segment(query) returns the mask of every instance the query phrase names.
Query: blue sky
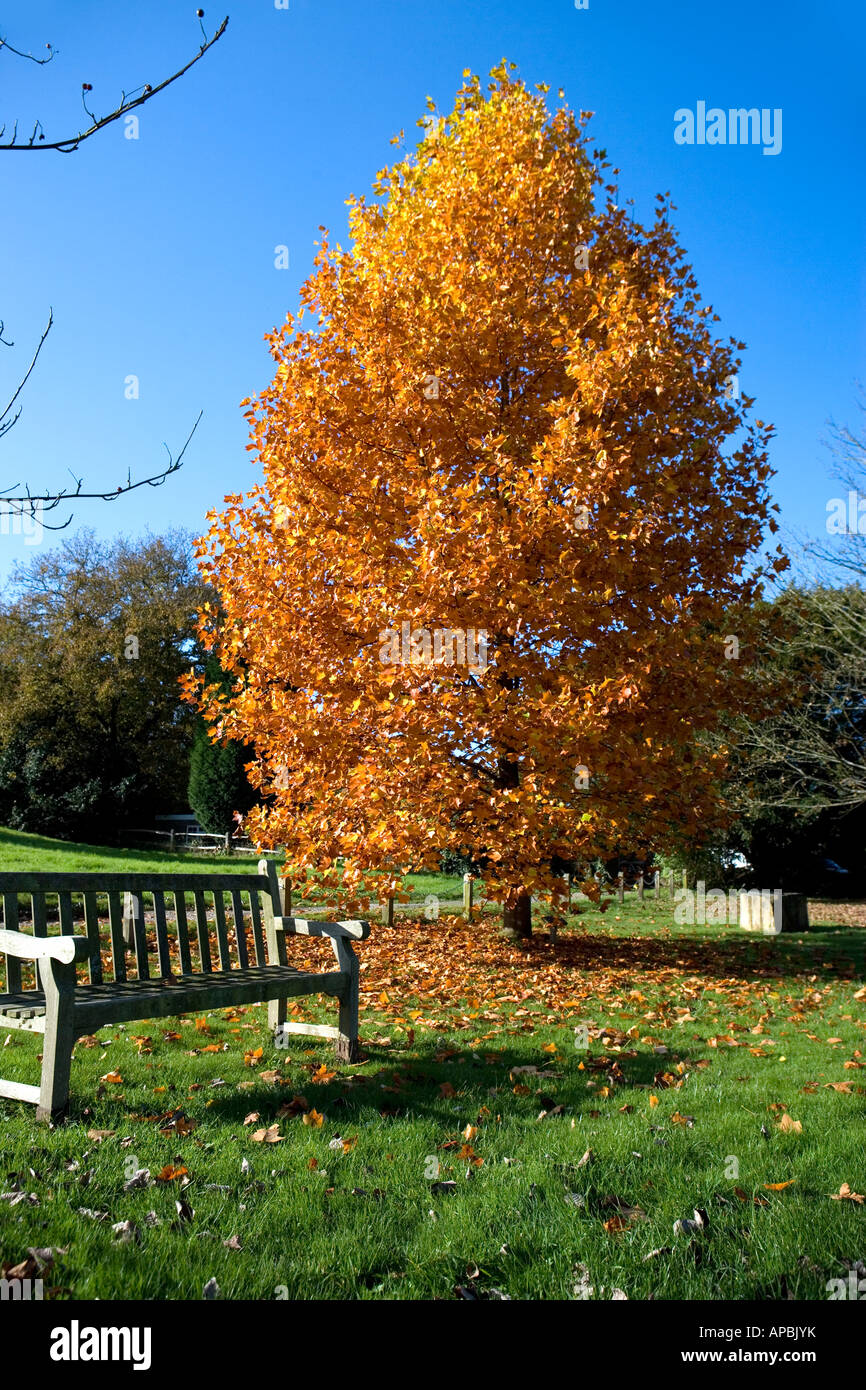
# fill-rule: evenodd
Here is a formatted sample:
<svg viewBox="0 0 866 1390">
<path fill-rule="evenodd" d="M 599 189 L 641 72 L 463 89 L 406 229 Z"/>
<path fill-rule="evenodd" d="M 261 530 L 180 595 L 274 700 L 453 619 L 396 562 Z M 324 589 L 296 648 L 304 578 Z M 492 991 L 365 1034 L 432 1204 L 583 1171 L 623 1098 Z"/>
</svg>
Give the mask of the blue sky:
<svg viewBox="0 0 866 1390">
<path fill-rule="evenodd" d="M 28 480 L 34 492 L 65 485 L 71 469 L 93 491 L 154 470 L 168 446 L 179 449 L 200 410 L 205 413 L 182 470 L 159 490 L 142 489 L 111 504 L 77 503 L 74 522 L 106 536 L 178 525 L 201 531 L 206 510 L 257 480 L 239 402 L 268 383 L 272 365 L 262 337 L 294 307 L 323 223 L 345 244 L 346 197 L 369 190 L 375 172 L 396 156 L 388 141 L 401 127 L 412 136 L 428 95 L 449 111 L 464 68 L 485 74 L 505 56 L 527 81 L 562 86 L 572 107 L 594 110 L 593 139 L 621 169 L 621 195 L 634 198 L 636 217 L 650 219 L 655 192 L 671 191 L 675 224 L 706 298 L 722 316 L 720 331 L 747 341 L 741 388 L 757 398 L 756 414 L 776 424 L 774 493 L 787 531 L 824 536 L 827 500 L 841 491 L 828 477 L 827 421 L 857 423 L 855 382 L 866 381 L 866 237 L 862 76 L 866 13 L 859 0 L 787 4 L 738 0 L 709 7 L 687 0 L 591 0 L 583 11 L 570 0 L 290 0 L 286 11 L 269 0 L 232 0 L 227 34 L 186 77 L 141 110 L 139 140 L 128 140 L 119 122 L 71 153 L 0 154 L 0 317 L 15 348 L 0 350 L 0 387 L 14 389 L 52 307 L 56 323 L 25 393 L 22 418 L 3 444 L 0 487 Z M 43 68 L 0 52 L 0 122 L 41 120 L 49 140 L 81 127 L 81 82 L 91 82 L 93 110 L 106 111 L 125 89 L 161 80 L 193 54 L 201 40 L 194 4 L 172 0 L 76 0 L 76 4 L 12 0 L 4 6 L 0 35 L 34 54 L 53 43 L 58 57 Z M 768 157 L 759 146 L 677 145 L 673 113 L 700 101 L 711 107 L 782 108 L 782 150 Z M 0 573 L 34 553 L 22 537 L 0 534 Z M 207 2 L 204 24 L 211 34 L 227 11 Z M 275 269 L 274 247 L 289 246 L 290 269 Z M 125 380 L 139 377 L 139 400 L 124 399 Z"/>
</svg>

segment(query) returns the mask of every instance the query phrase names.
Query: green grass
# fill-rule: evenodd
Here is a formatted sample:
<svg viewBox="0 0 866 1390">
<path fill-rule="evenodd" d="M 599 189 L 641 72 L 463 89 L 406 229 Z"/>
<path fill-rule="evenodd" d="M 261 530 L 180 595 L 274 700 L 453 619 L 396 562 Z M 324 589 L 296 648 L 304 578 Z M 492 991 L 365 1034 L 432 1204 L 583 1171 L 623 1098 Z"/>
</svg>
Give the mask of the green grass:
<svg viewBox="0 0 866 1390">
<path fill-rule="evenodd" d="M 103 847 L 83 843 L 63 841 L 44 836 L 0 827 L 0 871 L 95 872 L 100 869 L 115 872 L 204 873 L 228 872 L 235 873 L 257 873 L 257 857 L 252 855 L 229 855 L 178 853 Z M 410 876 L 412 901 L 422 901 L 427 894 L 435 894 L 444 900 L 459 900 L 462 895 L 462 880 L 456 876 L 426 873 Z M 266 857 L 282 860 L 282 855 L 267 855 Z"/>
<path fill-rule="evenodd" d="M 261 1008 L 206 1016 L 207 1033 L 190 1020 L 103 1028 L 100 1045 L 76 1048 L 71 1123 L 52 1131 L 36 1125 L 31 1107 L 0 1101 L 4 1138 L 3 1191 L 19 1186 L 36 1201 L 0 1201 L 0 1252 L 5 1263 L 23 1260 L 28 1246 L 67 1247 L 52 1276 L 59 1297 L 198 1299 L 212 1276 L 226 1298 L 452 1299 L 457 1287 L 530 1299 L 573 1298 L 583 1265 L 597 1298 L 621 1288 L 631 1299 L 827 1298 L 825 1283 L 866 1252 L 866 1205 L 830 1199 L 843 1182 L 866 1194 L 862 1002 L 853 999 L 863 980 L 866 932 L 827 928 L 792 937 L 754 938 L 731 928 L 676 927 L 665 905 L 631 902 L 575 919 L 554 950 L 544 935 L 523 950 L 498 941 L 489 927 L 400 923 L 393 936 L 403 949 L 362 948 L 364 1064 L 336 1067 L 329 1047 L 293 1037 L 290 1051 L 274 1050 Z M 178 1180 L 124 1192 L 125 1173 L 183 1163 L 193 1220 L 177 1221 Z M 35 1080 L 40 1039 L 14 1034 L 0 1065 L 6 1077 Z M 296 1095 L 325 1116 L 320 1129 L 277 1112 Z M 191 1134 L 161 1133 L 153 1117 L 180 1107 L 195 1124 Z M 673 1223 L 705 1209 L 710 1227 L 694 1238 L 673 1234 Z M 141 1243 L 118 1244 L 110 1225 L 128 1219 L 138 1227 Z M 252 1141 L 254 1130 L 276 1123 L 284 1139 L 272 1146 Z M 471 1141 L 479 1167 L 459 1156 L 466 1125 L 478 1128 Z M 641 1209 L 620 1232 L 604 1227 L 625 1206 Z M 576 1050 L 574 1028 L 590 1028 L 589 1053 Z M 456 1194 L 433 1191 L 434 1163 Z M 801 1133 L 778 1128 L 784 1113 L 802 1125 Z M 328 1147 L 337 1135 L 352 1142 L 348 1152 Z M 103 1221 L 77 1214 L 80 1207 L 109 1214 Z M 312 1007 L 309 1017 L 332 1020 L 334 1011 Z M 554 1102 L 564 1112 L 538 1119 Z M 335 1075 L 313 1081 L 322 1064 Z M 545 1075 L 512 1072 L 533 1065 Z M 87 1131 L 113 1131 L 100 1141 Z"/>
</svg>

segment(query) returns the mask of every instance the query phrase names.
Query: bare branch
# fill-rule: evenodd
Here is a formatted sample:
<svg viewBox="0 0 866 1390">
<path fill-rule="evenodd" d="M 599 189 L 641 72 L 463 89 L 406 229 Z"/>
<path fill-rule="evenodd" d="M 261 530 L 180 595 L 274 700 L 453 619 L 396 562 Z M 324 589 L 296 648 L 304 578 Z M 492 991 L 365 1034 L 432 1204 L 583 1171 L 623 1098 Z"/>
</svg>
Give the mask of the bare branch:
<svg viewBox="0 0 866 1390">
<path fill-rule="evenodd" d="M 69 138 L 45 143 L 43 134 L 36 140 L 36 126 L 27 143 L 18 144 L 17 139 L 17 121 L 11 141 L 0 144 L 0 150 L 11 151 L 55 150 L 66 154 L 77 150 L 81 143 L 105 127 L 151 99 L 189 71 L 222 36 L 228 24 L 227 15 L 211 39 L 204 42 L 195 56 L 179 70 L 153 88 L 149 83 L 143 89 L 141 96 L 127 98 L 123 92 L 119 105 L 105 116 L 98 118 L 87 108 L 84 94 L 88 89 L 88 84 L 82 84 L 82 99 L 91 124 L 88 128 Z"/>
<path fill-rule="evenodd" d="M 9 414 L 34 368 L 42 348 L 53 324 L 53 309 L 50 309 L 48 321 L 26 372 L 6 406 L 0 413 L 0 438 L 13 427 L 20 415 L 20 409 L 11 420 L 6 418 Z M 2 323 L 0 323 L 0 340 L 2 340 Z"/>
<path fill-rule="evenodd" d="M 107 492 L 84 492 L 82 488 L 83 478 L 75 479 L 75 487 L 64 489 L 56 493 L 34 494 L 27 487 L 22 495 L 8 495 L 9 489 L 0 489 L 0 502 L 9 505 L 9 515 L 34 517 L 38 508 L 42 518 L 45 512 L 51 512 L 64 501 L 79 500 L 97 500 L 111 502 L 119 497 L 144 486 L 158 487 L 181 468 L 186 450 L 202 418 L 202 410 L 175 460 L 166 444 L 163 445 L 169 457 L 169 463 L 164 469 L 145 478 L 133 482 L 128 472 L 127 482 Z M 42 524 L 48 530 L 62 530 L 68 526 L 72 518 L 71 514 L 61 525 L 52 525 L 42 520 Z"/>
<path fill-rule="evenodd" d="M 45 65 L 52 61 L 57 52 L 50 43 L 46 43 L 46 47 L 49 51 L 49 56 L 44 58 L 39 58 L 30 53 L 26 53 L 17 49 L 13 46 L 4 38 L 0 38 L 0 49 L 5 49 L 19 57 L 33 62 L 38 65 Z"/>
</svg>

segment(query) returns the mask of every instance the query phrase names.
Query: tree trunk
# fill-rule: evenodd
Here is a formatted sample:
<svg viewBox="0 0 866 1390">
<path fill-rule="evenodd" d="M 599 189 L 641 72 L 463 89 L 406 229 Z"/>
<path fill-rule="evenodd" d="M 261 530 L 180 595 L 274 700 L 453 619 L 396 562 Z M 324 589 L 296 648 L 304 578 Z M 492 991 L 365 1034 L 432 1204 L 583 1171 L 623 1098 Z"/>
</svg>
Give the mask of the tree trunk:
<svg viewBox="0 0 866 1390">
<path fill-rule="evenodd" d="M 529 894 L 523 893 L 518 899 L 516 904 L 510 908 L 506 906 L 503 910 L 503 922 L 502 935 L 515 939 L 528 939 L 532 935 L 531 914 L 531 898 Z"/>
</svg>

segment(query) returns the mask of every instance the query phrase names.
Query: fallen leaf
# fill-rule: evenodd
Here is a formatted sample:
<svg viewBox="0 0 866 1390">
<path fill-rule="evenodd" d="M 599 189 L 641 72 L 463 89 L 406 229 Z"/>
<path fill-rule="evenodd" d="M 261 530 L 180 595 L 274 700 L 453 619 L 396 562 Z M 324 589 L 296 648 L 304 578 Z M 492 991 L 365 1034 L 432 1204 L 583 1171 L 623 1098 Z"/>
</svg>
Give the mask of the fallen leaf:
<svg viewBox="0 0 866 1390">
<path fill-rule="evenodd" d="M 251 1136 L 252 1142 L 276 1143 L 281 1141 L 286 1137 L 279 1134 L 279 1127 L 276 1123 L 267 1128 L 263 1128 L 255 1131 Z M 307 1118 L 305 1115 L 305 1123 Z"/>
<path fill-rule="evenodd" d="M 802 1133 L 802 1122 L 792 1119 L 790 1115 L 786 1113 L 782 1117 L 777 1127 L 783 1132 L 789 1132 Z"/>
<path fill-rule="evenodd" d="M 292 1100 L 288 1102 L 284 1102 L 279 1108 L 277 1113 L 279 1117 L 294 1117 L 301 1113 L 310 1109 L 309 1103 L 303 1096 L 293 1096 Z"/>
<path fill-rule="evenodd" d="M 866 1202 L 866 1197 L 851 1190 L 849 1183 L 845 1182 L 841 1185 L 838 1194 L 829 1194 L 833 1200 L 849 1200 L 857 1204 L 862 1205 Z"/>
<path fill-rule="evenodd" d="M 180 1166 L 176 1167 L 170 1164 L 165 1166 L 162 1170 L 156 1177 L 156 1182 L 165 1183 L 180 1179 L 188 1174 L 188 1169 L 184 1166 Z"/>
</svg>

